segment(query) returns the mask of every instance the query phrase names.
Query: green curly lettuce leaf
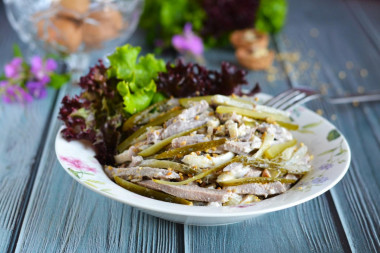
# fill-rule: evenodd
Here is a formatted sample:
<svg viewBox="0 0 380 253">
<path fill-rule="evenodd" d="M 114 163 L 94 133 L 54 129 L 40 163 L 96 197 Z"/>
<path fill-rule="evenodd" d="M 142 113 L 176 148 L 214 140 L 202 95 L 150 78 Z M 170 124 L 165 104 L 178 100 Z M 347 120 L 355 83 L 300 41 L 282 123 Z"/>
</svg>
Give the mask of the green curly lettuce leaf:
<svg viewBox="0 0 380 253">
<path fill-rule="evenodd" d="M 126 113 L 133 114 L 141 111 L 150 105 L 155 97 L 156 89 L 156 84 L 154 80 L 156 80 L 159 72 L 166 72 L 165 62 L 162 60 L 156 59 L 153 54 L 149 54 L 139 57 L 141 49 L 140 47 L 133 47 L 128 44 L 124 46 L 116 48 L 115 52 L 108 57 L 111 66 L 108 72 L 109 79 L 113 77 L 119 80 L 117 87 L 118 92 L 123 98 L 124 109 Z"/>
<path fill-rule="evenodd" d="M 257 15 L 255 23 L 255 28 L 261 32 L 276 33 L 280 31 L 284 25 L 286 20 L 287 10 L 287 0 L 261 0 L 259 7 L 257 11 Z"/>
<path fill-rule="evenodd" d="M 147 86 L 140 88 L 134 81 L 130 82 L 122 81 L 118 83 L 117 88 L 118 91 L 123 98 L 124 109 L 127 113 L 132 114 L 139 112 L 143 110 L 149 106 L 156 92 L 156 83 L 152 80 Z"/>
</svg>

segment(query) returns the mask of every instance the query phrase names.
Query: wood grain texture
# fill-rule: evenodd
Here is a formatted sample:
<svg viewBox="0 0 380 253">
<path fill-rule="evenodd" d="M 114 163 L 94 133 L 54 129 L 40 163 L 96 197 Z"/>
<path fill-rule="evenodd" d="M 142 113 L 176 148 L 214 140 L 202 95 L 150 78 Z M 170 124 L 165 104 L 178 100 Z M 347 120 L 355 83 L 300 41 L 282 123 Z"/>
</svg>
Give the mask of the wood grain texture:
<svg viewBox="0 0 380 253">
<path fill-rule="evenodd" d="M 38 121 L 39 117 L 47 117 L 50 100 L 42 100 L 28 108 L 19 109 L 0 107 L 0 126 L 9 130 L 0 132 L 0 139 L 7 141 L 0 144 L 2 166 L 0 172 L 0 253 L 5 251 L 15 227 L 23 221 L 16 252 L 184 252 L 284 252 L 375 252 L 380 249 L 379 236 L 380 232 L 379 217 L 380 205 L 378 195 L 380 191 L 380 174 L 378 170 L 380 147 L 380 105 L 375 103 L 354 107 L 350 105 L 333 106 L 319 100 L 309 104 L 312 109 L 322 109 L 328 119 L 334 115 L 338 118 L 334 122 L 348 139 L 354 155 L 349 173 L 331 192 L 296 207 L 273 213 L 235 225 L 212 227 L 182 226 L 147 215 L 133 208 L 98 195 L 78 184 L 67 175 L 57 162 L 54 151 L 54 138 L 60 124 L 55 118 L 48 126 L 49 130 L 42 156 L 41 163 L 35 164 L 38 171 L 25 217 L 19 208 L 25 201 L 25 184 L 29 175 L 33 157 L 37 150 L 45 122 Z M 354 1 L 310 1 L 290 0 L 288 24 L 282 34 L 276 38 L 275 45 L 281 52 L 299 52 L 302 59 L 297 63 L 276 63 L 277 72 L 275 80 L 269 79 L 267 74 L 262 72 L 250 72 L 248 78 L 251 84 L 257 81 L 261 82 L 264 92 L 275 94 L 291 86 L 304 85 L 318 88 L 327 86 L 329 95 L 356 92 L 360 84 L 366 91 L 379 89 L 380 73 L 377 69 L 380 56 L 375 44 L 377 27 L 369 28 L 370 32 L 363 30 L 366 22 L 374 22 L 377 4 L 372 1 L 370 6 L 360 3 L 364 15 L 354 18 L 352 8 L 359 4 Z M 218 68 L 222 59 L 237 63 L 230 50 L 209 50 L 205 56 L 209 67 Z M 0 45 L 13 43 L 13 39 L 0 37 Z M 141 46 L 141 33 L 130 42 Z M 369 75 L 363 78 L 359 72 L 365 68 Z M 301 71 L 299 66 L 303 62 L 309 67 Z M 58 101 L 69 91 L 61 90 Z M 348 62 L 354 63 L 351 69 L 346 66 Z M 57 115 L 58 102 L 52 115 Z M 20 148 L 25 138 L 29 142 Z M 340 71 L 344 71 L 344 78 L 339 77 Z M 362 21 L 368 11 L 367 21 Z M 290 71 L 292 66 L 298 71 Z M 17 164 L 17 170 L 11 170 Z"/>
<path fill-rule="evenodd" d="M 62 169 L 57 160 L 53 147 L 57 131 L 61 124 L 55 117 L 51 123 L 46 145 L 41 161 L 33 190 L 17 246 L 16 252 L 178 252 L 182 246 L 182 241 L 177 239 L 182 237 L 183 232 L 181 225 L 176 224 L 155 218 L 130 207 L 99 195 L 78 184 Z M 54 115 L 58 114 L 59 103 L 55 107 Z M 59 97 L 59 102 L 66 91 L 62 90 Z"/>
<path fill-rule="evenodd" d="M 48 118 L 50 109 L 54 101 L 56 91 L 50 90 L 47 99 L 37 101 L 29 105 L 22 105 L 18 104 L 6 105 L 0 101 L 0 199 L 0 252 L 5 252 L 9 246 L 15 242 L 18 234 L 29 197 L 35 173 L 37 168 L 35 166 L 39 159 L 39 148 L 42 148 L 41 141 L 44 135 L 44 128 Z M 12 59 L 12 43 L 18 43 L 21 45 L 15 33 L 10 26 L 4 14 L 3 3 L 0 3 L 0 63 L 1 72 L 2 74 L 4 64 Z"/>
<path fill-rule="evenodd" d="M 349 251 L 349 246 L 345 236 L 333 203 L 328 200 L 328 195 L 323 195 L 318 198 L 297 207 L 291 208 L 255 218 L 242 223 L 227 226 L 209 227 L 185 226 L 185 252 L 281 252 L 285 249 L 291 252 L 345 252 Z M 271 81 L 268 80 L 268 74 L 264 72 L 252 72 L 248 75 L 249 83 L 259 82 L 265 93 L 276 94 L 288 88 L 290 84 L 290 79 L 288 79 L 281 62 L 275 62 L 274 66 L 277 70 L 276 79 Z M 227 53 L 221 58 L 232 62 L 236 61 L 231 53 Z M 218 57 L 222 55 L 218 52 Z"/>
<path fill-rule="evenodd" d="M 318 6 L 325 11 L 316 12 L 314 3 L 304 1 L 290 6 L 292 10 L 297 11 L 298 15 L 291 15 L 279 43 L 283 51 L 298 50 L 301 54 L 306 55 L 312 50 L 316 52 L 314 62 L 319 64 L 321 70 L 317 73 L 317 77 L 306 76 L 297 78 L 290 74 L 292 82 L 296 84 L 314 85 L 323 84 L 327 87 L 330 95 L 349 93 L 355 93 L 359 90 L 369 91 L 379 89 L 378 81 L 380 77 L 377 65 L 380 61 L 380 54 L 357 20 L 353 18 L 348 6 L 339 1 L 319 1 Z M 351 168 L 341 183 L 331 190 L 332 196 L 352 250 L 359 252 L 373 252 L 380 249 L 380 229 L 379 218 L 380 204 L 379 200 L 380 184 L 380 174 L 378 170 L 380 147 L 380 141 L 378 132 L 380 121 L 380 103 L 361 104 L 358 108 L 351 105 L 340 105 L 334 106 L 317 100 L 309 106 L 315 109 L 322 108 L 327 119 L 333 115 L 337 116 L 336 125 L 348 139 L 353 154 Z M 347 68 L 347 62 L 352 62 L 353 68 Z M 311 32 L 317 29 L 318 36 Z M 364 69 L 369 75 L 362 75 Z"/>
<path fill-rule="evenodd" d="M 380 21 L 380 11 L 379 2 L 375 0 L 367 0 L 363 1 L 351 0 L 345 0 L 345 1 L 352 13 L 352 14 L 358 21 L 362 27 L 363 32 L 366 33 L 369 38 L 372 42 L 373 46 L 377 48 L 378 52 L 380 52 L 380 25 L 379 27 Z"/>
<path fill-rule="evenodd" d="M 186 252 L 294 252 L 349 252 L 349 245 L 347 244 L 343 234 L 343 239 L 339 235 L 343 233 L 339 224 L 335 224 L 334 220 L 339 220 L 336 214 L 332 214 L 329 208 L 328 197 L 322 196 L 299 206 L 261 216 L 241 223 L 227 226 L 209 227 L 185 226 L 185 241 L 189 242 L 186 246 Z"/>
</svg>

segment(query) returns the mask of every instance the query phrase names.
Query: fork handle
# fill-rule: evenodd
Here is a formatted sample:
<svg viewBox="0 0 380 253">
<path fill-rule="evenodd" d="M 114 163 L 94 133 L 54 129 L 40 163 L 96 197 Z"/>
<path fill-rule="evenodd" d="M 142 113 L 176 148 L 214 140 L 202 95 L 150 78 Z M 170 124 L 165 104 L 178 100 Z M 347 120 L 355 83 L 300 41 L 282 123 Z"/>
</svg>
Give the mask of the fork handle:
<svg viewBox="0 0 380 253">
<path fill-rule="evenodd" d="M 327 98 L 328 102 L 334 104 L 340 104 L 356 102 L 365 102 L 376 101 L 380 101 L 380 91 L 377 91 L 372 93 L 362 94 L 358 95 L 358 94 L 341 97 L 337 96 L 338 97 L 331 97 Z"/>
</svg>

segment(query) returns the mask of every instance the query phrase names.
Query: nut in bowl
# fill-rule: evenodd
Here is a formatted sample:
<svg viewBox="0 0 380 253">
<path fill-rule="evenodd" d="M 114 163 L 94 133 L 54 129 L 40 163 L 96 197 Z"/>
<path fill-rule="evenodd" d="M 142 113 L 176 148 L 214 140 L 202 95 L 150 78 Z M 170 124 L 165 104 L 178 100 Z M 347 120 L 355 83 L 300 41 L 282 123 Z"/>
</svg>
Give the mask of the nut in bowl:
<svg viewBox="0 0 380 253">
<path fill-rule="evenodd" d="M 294 124 L 299 125 L 299 129 L 292 132 L 294 138 L 309 148 L 309 153 L 315 157 L 310 161 L 311 169 L 291 188 L 281 194 L 274 194 L 269 198 L 258 201 L 252 201 L 248 204 L 227 205 L 223 206 L 191 206 L 172 203 L 146 197 L 127 190 L 117 184 L 107 176 L 107 165 L 104 172 L 102 165 L 94 158 L 94 151 L 78 140 L 69 142 L 62 138 L 60 130 L 57 135 L 55 147 L 58 159 L 66 171 L 76 180 L 97 193 L 138 208 L 150 214 L 169 220 L 186 224 L 205 225 L 217 225 L 237 222 L 263 214 L 291 207 L 313 199 L 331 188 L 344 176 L 348 168 L 350 160 L 350 151 L 346 140 L 336 128 L 329 122 L 313 112 L 302 107 L 298 107 L 290 113 Z M 259 101 L 265 101 L 270 96 L 263 94 L 258 94 Z M 168 155 L 168 151 L 164 151 L 160 154 Z M 182 181 L 175 179 L 171 181 Z M 155 157 L 159 159 L 163 157 Z"/>
<path fill-rule="evenodd" d="M 245 29 L 239 30 L 233 32 L 230 37 L 230 41 L 236 49 L 235 55 L 241 65 L 249 69 L 256 70 L 264 70 L 268 69 L 272 65 L 274 58 L 274 51 L 268 49 L 269 39 L 268 34 L 262 33 L 254 29 Z"/>
<path fill-rule="evenodd" d="M 127 40 L 132 34 L 136 28 L 142 10 L 143 0 L 129 0 L 97 1 L 83 0 L 73 1 L 69 0 L 47 1 L 30 1 L 22 0 L 20 1 L 5 1 L 6 13 L 12 26 L 18 33 L 22 40 L 33 48 L 37 48 L 50 53 L 59 54 L 64 56 L 79 54 L 83 57 L 86 53 L 94 53 L 98 56 L 104 55 Z"/>
</svg>

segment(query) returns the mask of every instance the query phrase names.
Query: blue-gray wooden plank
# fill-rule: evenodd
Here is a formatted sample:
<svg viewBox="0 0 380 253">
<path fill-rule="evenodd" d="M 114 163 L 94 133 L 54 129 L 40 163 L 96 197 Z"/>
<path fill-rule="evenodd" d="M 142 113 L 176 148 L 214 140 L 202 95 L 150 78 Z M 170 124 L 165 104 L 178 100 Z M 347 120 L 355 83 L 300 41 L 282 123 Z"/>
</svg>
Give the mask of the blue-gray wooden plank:
<svg viewBox="0 0 380 253">
<path fill-rule="evenodd" d="M 34 179 L 37 161 L 39 160 L 39 148 L 42 152 L 42 144 L 41 139 L 43 138 L 45 126 L 49 116 L 50 109 L 54 103 L 56 91 L 49 90 L 48 98 L 25 105 L 16 104 L 8 105 L 0 101 L 0 199 L 0 252 L 5 252 L 9 246 L 16 242 L 19 232 Z M 12 43 L 18 43 L 22 45 L 6 19 L 2 1 L 0 4 L 0 64 L 1 72 L 3 72 L 4 64 L 12 59 Z"/>
<path fill-rule="evenodd" d="M 360 21 L 353 17 L 349 7 L 341 1 L 329 1 L 318 1 L 318 5 L 321 11 L 316 11 L 314 3 L 304 1 L 290 6 L 300 15 L 290 16 L 288 25 L 278 43 L 283 50 L 299 50 L 303 55 L 307 55 L 310 50 L 316 52 L 314 62 L 319 63 L 320 69 L 315 79 L 311 74 L 298 79 L 291 75 L 293 84 L 300 85 L 309 85 L 313 82 L 317 84 L 323 84 L 327 87 L 330 95 L 353 93 L 364 90 L 368 92 L 379 89 L 380 74 L 378 70 L 380 55 L 378 49 Z M 377 167 L 380 162 L 380 140 L 378 132 L 380 125 L 380 102 L 374 103 L 362 104 L 357 107 L 350 105 L 340 105 L 334 106 L 318 101 L 312 104 L 313 109 L 322 108 L 328 118 L 334 114 L 338 117 L 335 123 L 347 138 L 352 150 L 352 165 L 347 175 L 331 192 L 333 199 L 352 250 L 360 252 L 373 252 L 380 249 L 380 226 L 379 221 L 380 203 L 379 199 L 380 187 L 380 174 Z M 380 14 L 380 2 L 372 5 Z M 293 45 L 283 42 L 290 39 Z"/>
<path fill-rule="evenodd" d="M 330 196 L 326 194 L 299 206 L 255 218 L 242 223 L 228 226 L 212 227 L 185 226 L 184 231 L 186 252 L 281 252 L 285 249 L 290 252 L 346 252 L 350 250 L 347 240 Z M 289 88 L 289 80 L 283 71 L 282 62 L 275 62 L 274 67 L 278 71 L 275 75 L 275 79 L 268 78 L 268 75 L 262 72 L 250 72 L 249 78 L 251 83 L 258 81 L 261 85 L 263 91 L 272 94 L 278 93 L 285 89 Z M 224 58 L 233 62 L 236 61 L 232 53 L 225 53 Z"/>
<path fill-rule="evenodd" d="M 46 145 L 39 168 L 31 198 L 17 245 L 16 252 L 117 252 L 121 251 L 138 252 L 179 252 L 183 244 L 181 240 L 183 233 L 182 226 L 144 214 L 130 207 L 99 195 L 85 188 L 74 181 L 61 167 L 57 160 L 53 148 L 56 134 L 62 122 L 55 118 L 51 122 Z M 60 101 L 67 89 L 72 89 L 66 86 L 59 94 Z M 56 104 L 54 115 L 57 115 L 60 105 Z"/>
<path fill-rule="evenodd" d="M 87 189 L 75 182 L 61 167 L 56 159 L 54 148 L 55 136 L 61 123 L 56 117 L 61 104 L 57 103 L 54 110 L 54 118 L 51 122 L 46 144 L 39 167 L 29 205 L 24 220 L 16 250 L 18 252 L 71 252 L 75 251 L 82 252 L 117 252 L 121 251 L 138 252 L 181 252 L 183 247 L 183 226 L 159 219 L 143 213 L 133 208 L 106 198 Z M 58 102 L 60 102 L 64 94 L 68 93 L 72 94 L 78 91 L 70 86 L 66 86 L 59 93 Z M 142 34 L 136 33 L 130 42 L 137 45 L 142 45 Z"/>
<path fill-rule="evenodd" d="M 41 168 L 48 168 L 39 174 L 24 225 L 17 249 L 21 251 L 56 250 L 68 251 L 78 249 L 93 251 L 124 249 L 131 246 L 131 251 L 165 250 L 170 251 L 181 250 L 181 239 L 177 234 L 181 234 L 181 226 L 168 226 L 169 223 L 146 215 L 134 216 L 133 211 L 128 212 L 122 211 L 124 215 L 115 215 L 124 218 L 126 214 L 133 221 L 131 230 L 124 229 L 117 230 L 108 237 L 106 231 L 115 227 L 114 223 L 108 221 L 110 211 L 128 208 L 127 206 L 107 207 L 115 202 L 104 202 L 98 200 L 101 196 L 91 197 L 88 190 L 79 189 L 63 172 L 55 161 L 53 169 L 48 166 L 54 161 L 51 154 L 44 154 L 44 161 L 49 159 L 51 163 L 41 164 Z M 297 239 L 297 244 L 290 244 L 299 230 L 290 230 L 286 236 L 290 238 L 284 241 L 286 245 L 293 249 L 306 249 L 320 251 L 338 251 L 344 249 L 344 235 L 340 238 L 336 235 L 342 232 L 333 209 L 328 198 L 324 196 L 299 207 L 283 211 L 288 212 L 290 217 L 304 219 L 297 222 L 295 226 L 303 229 L 302 234 Z M 210 240 L 216 244 L 214 248 L 230 250 L 234 249 L 222 240 L 215 242 L 212 233 L 217 231 L 206 229 L 202 231 L 193 227 L 185 228 L 186 249 L 208 250 Z M 170 241 L 165 244 L 162 237 L 155 231 L 157 220 L 165 225 L 159 227 L 163 234 L 173 236 Z M 233 246 L 238 246 L 242 249 L 252 249 L 253 242 L 252 235 L 246 239 L 250 240 L 250 244 L 242 244 L 248 242 L 241 239 Z M 217 63 L 223 58 L 233 58 L 232 54 L 222 51 L 218 51 L 219 57 L 213 57 L 210 64 Z M 145 230 L 146 234 L 140 241 L 134 242 L 135 237 L 129 236 L 126 244 L 119 243 L 130 233 L 137 235 Z M 286 88 L 281 82 L 271 83 L 264 91 L 280 90 Z M 238 235 L 242 238 L 240 225 L 229 227 L 229 235 Z M 61 182 L 61 188 L 70 189 L 70 192 L 57 192 L 56 179 L 67 178 Z M 268 216 L 280 222 L 287 218 L 283 213 L 282 217 L 276 213 Z M 262 74 L 250 74 L 251 80 L 256 78 L 263 83 L 265 78 Z M 46 217 L 55 215 L 54 208 L 66 214 L 61 221 L 60 217 Z M 305 238 L 308 243 L 308 247 L 296 247 Z M 95 201 L 100 206 L 105 206 L 104 210 L 98 212 L 94 205 Z M 255 230 L 256 223 L 247 227 L 247 233 Z M 79 227 L 84 224 L 89 224 L 84 228 L 89 229 L 90 233 L 86 233 Z M 152 226 L 147 226 L 149 218 L 154 220 Z M 190 245 L 197 245 L 197 241 L 203 247 L 193 248 Z M 257 233 L 261 243 L 265 244 L 260 233 Z M 79 200 L 75 200 L 76 196 L 84 196 L 79 197 L 83 204 L 79 205 Z M 271 228 L 265 223 L 261 223 L 262 228 Z M 53 179 L 51 174 L 56 173 L 56 170 L 60 170 Z M 40 180 L 42 176 L 49 175 L 45 180 Z M 51 237 L 44 239 L 45 234 L 51 234 Z M 49 202 L 46 209 L 42 207 Z M 319 225 L 316 221 L 324 221 Z M 323 232 L 314 233 L 318 229 Z M 87 210 L 84 206 L 92 207 Z M 321 216 L 314 216 L 320 212 Z M 256 221 L 252 220 L 243 224 Z M 42 233 L 38 232 L 42 227 Z M 89 212 L 91 217 L 86 216 Z M 32 243 L 37 241 L 36 246 Z M 75 208 L 70 208 L 71 204 Z M 310 221 L 305 221 L 309 217 Z M 67 221 L 68 226 L 64 226 Z M 122 240 L 117 240 L 118 236 Z M 203 237 L 204 241 L 200 241 Z"/>
<path fill-rule="evenodd" d="M 349 7 L 352 13 L 358 20 L 362 27 L 364 31 L 373 43 L 380 53 L 380 17 L 379 2 L 376 0 L 368 0 L 364 1 L 352 0 L 346 0 L 346 3 Z"/>
</svg>

